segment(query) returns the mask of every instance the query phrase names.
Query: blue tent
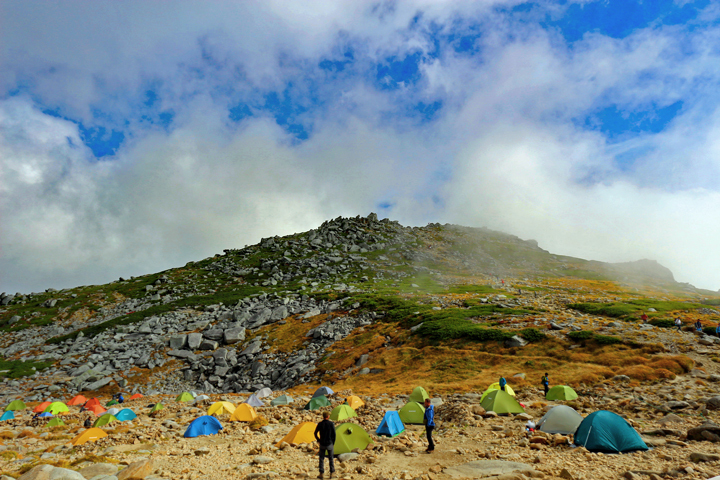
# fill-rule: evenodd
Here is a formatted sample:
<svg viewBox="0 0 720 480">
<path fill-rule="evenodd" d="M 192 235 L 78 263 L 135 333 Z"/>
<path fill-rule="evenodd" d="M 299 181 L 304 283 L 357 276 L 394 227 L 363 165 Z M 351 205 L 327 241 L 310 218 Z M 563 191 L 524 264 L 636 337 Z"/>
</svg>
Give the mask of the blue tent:
<svg viewBox="0 0 720 480">
<path fill-rule="evenodd" d="M 376 431 L 376 435 L 385 435 L 391 437 L 393 437 L 403 432 L 405 429 L 404 425 L 401 420 L 397 411 L 389 411 L 385 413 L 384 417 Z"/>
<path fill-rule="evenodd" d="M 10 410 L 6 412 L 0 417 L 0 421 L 12 420 L 16 418 L 15 417 L 13 411 Z"/>
<path fill-rule="evenodd" d="M 649 449 L 638 433 L 625 419 L 610 411 L 600 410 L 588 415 L 580 424 L 574 436 L 575 445 L 583 446 L 591 452 L 620 453 Z"/>
<path fill-rule="evenodd" d="M 120 421 L 125 421 L 132 420 L 137 418 L 136 414 L 130 409 L 126 408 L 115 414 L 115 417 Z"/>
<path fill-rule="evenodd" d="M 184 437 L 188 438 L 192 438 L 203 435 L 212 435 L 216 434 L 223 428 L 220 422 L 214 417 L 205 415 L 198 418 L 191 423 L 184 434 Z"/>
<path fill-rule="evenodd" d="M 313 398 L 321 396 L 327 396 L 331 395 L 335 393 L 331 388 L 325 386 L 321 386 L 323 387 L 318 388 L 313 395 L 312 399 Z"/>
<path fill-rule="evenodd" d="M 44 412 L 40 414 L 39 413 L 39 417 L 52 417 L 53 415 L 49 412 Z"/>
</svg>

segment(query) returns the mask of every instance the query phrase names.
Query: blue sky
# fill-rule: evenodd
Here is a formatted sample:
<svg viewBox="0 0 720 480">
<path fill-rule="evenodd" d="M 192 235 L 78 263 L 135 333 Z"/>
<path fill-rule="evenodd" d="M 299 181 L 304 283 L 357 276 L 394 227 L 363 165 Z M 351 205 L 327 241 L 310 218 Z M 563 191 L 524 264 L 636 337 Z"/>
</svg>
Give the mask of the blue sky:
<svg viewBox="0 0 720 480">
<path fill-rule="evenodd" d="M 91 10 L 76 2 L 0 2 L 0 16 L 15 19 L 0 33 L 0 131 L 3 156 L 1 201 L 7 227 L 0 235 L 3 249 L 1 289 L 34 289 L 93 282 L 170 267 L 267 236 L 311 228 L 329 217 L 377 211 L 408 224 L 447 221 L 498 229 L 537 241 L 555 252 L 609 261 L 653 257 L 673 269 L 681 279 L 714 289 L 720 288 L 719 265 L 708 265 L 703 256 L 720 227 L 705 219 L 718 200 L 719 163 L 715 144 L 719 95 L 716 91 L 720 8 L 708 1 L 668 1 L 450 2 L 406 1 L 237 4 L 180 2 L 171 13 L 163 2 L 96 2 Z"/>
</svg>

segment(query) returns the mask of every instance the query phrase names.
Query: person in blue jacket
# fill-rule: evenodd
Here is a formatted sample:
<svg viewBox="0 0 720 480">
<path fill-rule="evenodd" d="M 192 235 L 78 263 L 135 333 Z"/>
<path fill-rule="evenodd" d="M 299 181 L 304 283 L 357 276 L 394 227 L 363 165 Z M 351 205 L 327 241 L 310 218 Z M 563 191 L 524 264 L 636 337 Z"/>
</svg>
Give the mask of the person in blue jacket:
<svg viewBox="0 0 720 480">
<path fill-rule="evenodd" d="M 120 404 L 124 403 L 124 398 L 122 394 L 123 393 L 119 393 L 117 397 L 117 400 Z"/>
<path fill-rule="evenodd" d="M 720 323 L 718 323 L 718 326 L 716 328 L 716 334 L 719 338 L 720 336 Z"/>
<path fill-rule="evenodd" d="M 501 390 L 505 392 L 506 391 L 506 387 L 505 389 L 507 383 L 506 379 L 503 377 L 501 377 L 499 381 L 499 385 Z"/>
<path fill-rule="evenodd" d="M 425 411 L 424 416 L 423 422 L 425 426 L 427 439 L 428 439 L 428 447 L 426 451 L 428 453 L 434 452 L 435 445 L 432 438 L 432 432 L 435 426 L 434 417 L 434 407 L 431 403 L 430 399 L 426 398 L 424 402 Z"/>
</svg>

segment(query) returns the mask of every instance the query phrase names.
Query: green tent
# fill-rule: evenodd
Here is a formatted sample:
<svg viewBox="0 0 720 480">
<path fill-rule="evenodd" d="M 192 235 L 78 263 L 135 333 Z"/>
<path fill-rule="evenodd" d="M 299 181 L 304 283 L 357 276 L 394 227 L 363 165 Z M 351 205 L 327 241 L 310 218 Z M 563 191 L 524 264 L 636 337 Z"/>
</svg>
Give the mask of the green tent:
<svg viewBox="0 0 720 480">
<path fill-rule="evenodd" d="M 62 402 L 52 402 L 44 411 L 44 412 L 48 412 L 54 415 L 56 415 L 63 412 L 68 412 L 69 408 Z"/>
<path fill-rule="evenodd" d="M 330 419 L 334 421 L 342 421 L 353 417 L 357 417 L 356 413 L 348 404 L 344 404 L 338 406 L 333 409 L 330 415 Z"/>
<path fill-rule="evenodd" d="M 304 408 L 306 410 L 314 410 L 318 409 L 322 407 L 329 406 L 331 405 L 329 401 L 326 396 L 322 395 L 311 399 Z"/>
<path fill-rule="evenodd" d="M 403 424 L 424 424 L 424 414 L 425 410 L 424 407 L 417 402 L 413 402 L 411 401 L 401 408 L 398 413 Z"/>
<path fill-rule="evenodd" d="M 151 413 L 157 412 L 158 411 L 164 408 L 163 404 L 158 402 L 158 403 L 153 406 L 150 412 Z"/>
<path fill-rule="evenodd" d="M 15 400 L 13 401 L 7 405 L 4 411 L 16 411 L 21 410 L 26 408 L 26 404 L 21 400 Z"/>
<path fill-rule="evenodd" d="M 176 401 L 181 402 L 187 402 L 195 400 L 191 393 L 187 392 L 182 393 L 176 397 Z"/>
<path fill-rule="evenodd" d="M 501 390 L 494 390 L 489 392 L 485 398 L 481 403 L 481 406 L 487 411 L 493 411 L 497 414 L 524 413 L 524 410 L 514 397 Z"/>
<path fill-rule="evenodd" d="M 66 424 L 58 417 L 54 417 L 48 422 L 46 426 L 49 427 L 62 426 Z"/>
<path fill-rule="evenodd" d="M 101 416 L 93 423 L 92 427 L 101 427 L 106 425 L 114 421 L 118 421 L 116 417 L 113 415 L 107 414 L 105 414 Z"/>
<path fill-rule="evenodd" d="M 119 402 L 113 399 L 106 403 L 106 407 L 112 406 L 114 405 L 118 405 L 119 403 Z"/>
<path fill-rule="evenodd" d="M 349 423 L 344 423 L 336 427 L 336 440 L 334 446 L 334 454 L 338 455 L 344 453 L 349 453 L 356 449 L 364 450 L 369 444 L 374 442 L 365 430 L 357 424 Z"/>
<path fill-rule="evenodd" d="M 551 387 L 546 395 L 546 400 L 573 400 L 578 398 L 577 393 L 571 387 L 562 385 Z"/>
<path fill-rule="evenodd" d="M 293 401 L 293 400 L 290 396 L 286 395 L 281 395 L 270 402 L 271 406 L 286 405 L 290 405 Z"/>
<path fill-rule="evenodd" d="M 413 389 L 413 391 L 408 398 L 408 402 L 416 402 L 423 405 L 425 399 L 429 398 L 427 391 L 423 387 L 419 386 Z"/>
<path fill-rule="evenodd" d="M 615 453 L 629 452 L 649 449 L 638 433 L 625 419 L 610 411 L 600 410 L 590 414 L 580 423 L 574 435 L 574 441 L 576 445 L 581 446 L 592 452 Z"/>
</svg>

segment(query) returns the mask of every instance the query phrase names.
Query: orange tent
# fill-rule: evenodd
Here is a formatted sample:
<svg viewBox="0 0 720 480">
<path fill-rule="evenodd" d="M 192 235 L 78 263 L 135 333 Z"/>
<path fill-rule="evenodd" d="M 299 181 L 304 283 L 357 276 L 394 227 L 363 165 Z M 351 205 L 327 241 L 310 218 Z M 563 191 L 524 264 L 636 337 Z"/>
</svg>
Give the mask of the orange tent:
<svg viewBox="0 0 720 480">
<path fill-rule="evenodd" d="M 99 416 L 105 413 L 106 409 L 100 405 L 95 404 L 89 407 L 85 406 L 87 410 L 92 412 L 97 416 Z"/>
<path fill-rule="evenodd" d="M 46 408 L 51 405 L 51 402 L 46 401 L 41 403 L 33 409 L 33 412 L 38 413 L 43 413 Z"/>
<path fill-rule="evenodd" d="M 102 430 L 98 428 L 91 428 L 86 430 L 73 439 L 71 442 L 75 446 L 84 444 L 90 441 L 95 441 L 99 439 L 107 436 L 107 434 Z"/>
<path fill-rule="evenodd" d="M 143 397 L 143 395 L 138 393 L 137 393 L 133 395 L 129 398 L 129 400 L 133 400 L 138 399 Z"/>
<path fill-rule="evenodd" d="M 80 395 L 78 395 L 74 397 L 69 401 L 67 403 L 68 406 L 72 406 L 81 405 L 88 401 L 87 400 L 84 396 Z"/>
<path fill-rule="evenodd" d="M 94 399 L 89 400 L 85 406 L 87 408 L 93 405 L 101 405 L 100 401 L 96 398 L 92 398 Z"/>
</svg>

